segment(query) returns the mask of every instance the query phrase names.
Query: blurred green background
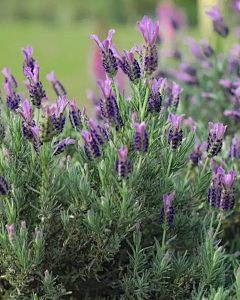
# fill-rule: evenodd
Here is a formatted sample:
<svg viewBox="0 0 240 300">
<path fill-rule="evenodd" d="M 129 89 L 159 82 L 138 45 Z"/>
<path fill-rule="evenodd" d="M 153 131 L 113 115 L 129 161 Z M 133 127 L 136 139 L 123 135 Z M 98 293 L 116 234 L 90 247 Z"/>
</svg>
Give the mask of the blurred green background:
<svg viewBox="0 0 240 300">
<path fill-rule="evenodd" d="M 68 93 L 69 99 L 74 97 L 80 103 L 91 103 L 86 98 L 86 88 L 95 88 L 96 79 L 92 72 L 92 64 L 94 52 L 96 48 L 94 41 L 90 40 L 89 35 L 93 33 L 97 34 L 102 38 L 106 38 L 108 29 L 115 28 L 114 42 L 120 49 L 124 48 L 129 49 L 136 43 L 141 44 L 143 40 L 136 27 L 136 22 L 141 19 L 144 14 L 148 14 L 152 18 L 156 19 L 156 9 L 160 3 L 175 4 L 181 6 L 187 15 L 189 24 L 192 32 L 197 32 L 196 27 L 198 22 L 197 13 L 198 4 L 196 0 L 169 0 L 163 1 L 151 0 L 40 0 L 0 0 L 0 38 L 1 42 L 0 53 L 0 69 L 8 66 L 19 82 L 20 90 L 26 90 L 21 82 L 25 79 L 22 73 L 22 58 L 21 47 L 26 47 L 29 43 L 34 49 L 34 56 L 41 68 L 40 75 L 48 96 L 54 102 L 55 96 L 50 83 L 46 81 L 45 75 L 52 70 L 56 71 L 56 76 L 64 85 Z"/>
</svg>

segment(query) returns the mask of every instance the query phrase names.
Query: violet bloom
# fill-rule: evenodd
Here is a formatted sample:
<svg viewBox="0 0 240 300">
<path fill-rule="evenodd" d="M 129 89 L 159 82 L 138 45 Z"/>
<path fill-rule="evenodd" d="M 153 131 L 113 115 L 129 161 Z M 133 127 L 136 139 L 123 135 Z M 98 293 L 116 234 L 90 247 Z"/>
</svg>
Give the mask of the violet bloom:
<svg viewBox="0 0 240 300">
<path fill-rule="evenodd" d="M 203 57 L 201 49 L 197 42 L 192 38 L 190 37 L 186 37 L 185 39 L 185 43 L 190 46 L 190 48 L 192 53 L 195 57 L 196 58 L 201 60 L 202 58 L 203 60 Z"/>
<path fill-rule="evenodd" d="M 108 33 L 108 37 L 102 43 L 99 39 L 97 35 L 90 35 L 90 38 L 95 40 L 95 41 L 102 52 L 102 60 L 103 66 L 108 76 L 113 78 L 117 73 L 118 69 L 117 62 L 115 57 L 111 48 L 112 40 L 112 36 L 115 32 L 115 30 L 114 29 L 110 29 Z"/>
<path fill-rule="evenodd" d="M 219 169 L 218 167 L 218 173 L 220 174 L 221 178 L 221 184 L 222 186 L 221 191 L 221 195 L 218 204 L 217 203 L 218 208 L 222 209 L 223 210 L 232 210 L 234 206 L 235 202 L 235 198 L 234 194 L 233 185 L 236 179 L 236 172 L 235 172 L 231 170 L 226 175 L 224 169 L 220 167 Z"/>
<path fill-rule="evenodd" d="M 15 111 L 19 106 L 21 100 L 19 95 L 14 91 L 13 90 L 11 85 L 9 81 L 4 84 L 5 91 L 6 89 L 7 99 L 7 104 L 10 109 L 10 110 Z"/>
<path fill-rule="evenodd" d="M 92 137 L 92 138 L 97 145 L 100 146 L 104 145 L 105 143 L 109 141 L 108 135 L 106 130 L 102 127 L 98 125 L 97 124 L 96 120 L 92 119 L 90 119 L 87 123 L 91 130 L 90 129 L 90 133 Z"/>
<path fill-rule="evenodd" d="M 76 105 L 75 99 L 72 99 L 74 100 L 68 102 L 69 106 L 69 117 L 72 127 L 73 128 L 77 128 L 82 127 L 81 113 L 80 109 L 77 108 Z"/>
<path fill-rule="evenodd" d="M 128 175 L 132 172 L 132 167 L 131 163 L 128 159 L 127 154 L 128 154 L 128 150 L 126 146 L 123 146 L 121 149 L 117 150 L 118 154 L 118 158 L 116 162 L 116 171 L 122 179 L 128 179 Z"/>
<path fill-rule="evenodd" d="M 162 50 L 161 55 L 167 57 L 173 58 L 177 60 L 181 60 L 182 57 L 182 53 L 178 50 Z"/>
<path fill-rule="evenodd" d="M 164 79 L 162 78 L 158 79 L 160 80 L 154 79 L 151 88 L 151 93 L 149 94 L 148 101 L 148 108 L 149 112 L 153 112 L 160 113 L 161 109 L 162 99 L 160 92 L 160 89 L 162 85 Z"/>
<path fill-rule="evenodd" d="M 233 9 L 234 9 L 238 12 L 240 13 L 240 1 L 234 0 L 233 2 L 232 0 L 232 5 Z"/>
<path fill-rule="evenodd" d="M 199 141 L 197 138 L 196 141 L 195 146 L 193 151 L 190 155 L 189 158 L 192 166 L 194 167 L 198 166 L 200 161 L 202 157 L 203 152 L 207 146 L 207 142 L 206 141 L 204 142 L 200 145 Z"/>
<path fill-rule="evenodd" d="M 168 144 L 173 148 L 171 149 L 175 150 L 181 145 L 182 141 L 183 134 L 182 129 L 180 129 L 181 122 L 183 119 L 185 115 L 185 114 L 180 115 L 169 113 L 169 118 L 171 125 L 171 127 L 169 131 L 168 142 Z"/>
<path fill-rule="evenodd" d="M 240 66 L 240 45 L 236 43 L 235 43 L 230 51 L 229 50 L 228 63 L 227 70 L 229 74 L 231 74 L 235 73 L 237 75 L 239 74 Z"/>
<path fill-rule="evenodd" d="M 138 62 L 134 57 L 134 53 L 137 51 L 139 51 L 138 46 L 136 45 L 132 48 L 130 52 L 129 52 L 126 50 L 124 50 L 125 55 L 121 55 L 116 48 L 116 47 L 114 44 L 112 47 L 112 50 L 114 54 L 118 61 L 118 63 L 123 72 L 128 76 L 129 80 L 135 84 L 138 84 L 139 81 L 141 76 L 141 70 Z"/>
<path fill-rule="evenodd" d="M 216 4 L 215 6 L 213 6 L 211 11 L 207 11 L 205 12 L 213 21 L 213 25 L 214 31 L 215 31 L 222 37 L 227 37 L 229 33 L 229 29 L 227 25 L 225 23 L 219 10 L 219 8 Z"/>
<path fill-rule="evenodd" d="M 11 73 L 9 68 L 4 68 L 4 70 L 3 68 L 1 72 L 5 77 L 5 83 L 7 83 L 9 81 L 12 87 L 13 88 L 17 89 L 18 85 L 16 80 L 14 76 Z"/>
<path fill-rule="evenodd" d="M 37 126 L 33 126 L 35 127 L 30 127 L 30 129 L 32 133 L 33 137 L 32 138 L 33 146 L 36 153 L 38 154 L 43 143 L 42 142 L 40 139 L 40 128 Z"/>
<path fill-rule="evenodd" d="M 52 83 L 52 86 L 55 92 L 58 97 L 62 97 L 66 95 L 67 93 L 65 89 L 62 84 L 61 84 L 59 80 L 56 80 L 55 75 L 55 71 L 53 70 L 48 74 L 46 75 L 46 79 Z"/>
<path fill-rule="evenodd" d="M 208 192 L 208 202 L 211 208 L 215 208 L 216 204 L 219 203 L 221 194 L 221 188 L 220 175 L 218 171 L 218 167 L 216 163 L 213 163 L 212 180 L 211 185 Z"/>
<path fill-rule="evenodd" d="M 189 64 L 188 62 L 184 62 L 179 65 L 179 70 L 192 76 L 196 76 L 197 74 L 197 69 Z"/>
<path fill-rule="evenodd" d="M 111 84 L 112 82 L 110 78 L 107 78 L 105 82 L 98 80 L 98 82 L 97 82 L 100 87 L 102 91 L 102 99 L 100 99 L 100 106 L 103 119 L 104 117 L 108 122 L 109 124 L 116 127 L 116 131 L 120 129 L 118 128 L 123 126 L 123 122 L 121 117 L 120 115 L 119 108 L 112 90 Z"/>
<path fill-rule="evenodd" d="M 153 24 L 152 20 L 146 16 L 144 16 L 141 22 L 138 22 L 137 24 L 142 34 L 145 41 L 145 45 L 143 47 L 141 51 L 141 53 L 143 64 L 143 69 L 146 73 L 151 75 L 157 68 L 158 66 L 158 55 L 156 45 L 155 43 L 158 35 L 159 29 L 159 21 L 154 24 Z"/>
<path fill-rule="evenodd" d="M 23 119 L 22 124 L 22 133 L 24 138 L 27 139 L 32 139 L 33 137 L 32 131 L 31 131 L 30 127 L 34 127 L 36 125 L 34 120 L 32 120 L 32 107 L 29 103 L 28 100 L 25 100 L 22 105 L 23 110 L 19 109 L 15 110 L 21 115 Z"/>
<path fill-rule="evenodd" d="M 82 132 L 82 137 L 84 140 L 84 147 L 85 153 L 89 161 L 92 161 L 97 158 L 101 156 L 101 154 L 98 146 L 94 140 L 93 139 L 91 135 L 88 131 L 84 129 Z"/>
<path fill-rule="evenodd" d="M 183 88 L 180 87 L 177 83 L 173 81 L 172 84 L 172 92 L 170 96 L 168 101 L 168 105 L 166 106 L 171 107 L 175 107 L 173 108 L 177 109 L 179 102 L 181 92 L 182 94 Z"/>
<path fill-rule="evenodd" d="M 0 176 L 0 191 L 1 195 L 4 195 L 2 196 L 6 195 L 9 189 L 9 187 L 7 182 L 5 178 L 1 175 Z"/>
<path fill-rule="evenodd" d="M 208 157 L 213 157 L 219 154 L 221 150 L 223 142 L 223 136 L 226 130 L 227 126 L 228 125 L 224 126 L 222 123 L 218 123 L 214 124 L 211 122 L 209 122 L 209 128 L 208 145 L 207 147 Z"/>
<path fill-rule="evenodd" d="M 240 143 L 239 143 L 240 141 L 238 137 L 234 137 L 232 140 L 232 144 L 229 150 L 229 157 L 233 159 L 235 158 L 239 159 L 240 157 Z"/>
<path fill-rule="evenodd" d="M 175 195 L 175 191 L 173 191 L 170 195 L 164 194 L 163 196 L 163 200 L 164 206 L 161 211 L 160 216 L 160 223 L 163 224 L 167 225 L 168 227 L 172 227 L 171 226 L 173 222 L 174 216 L 174 210 L 172 206 L 172 202 Z"/>
<path fill-rule="evenodd" d="M 66 108 L 69 102 L 67 101 L 67 97 L 66 95 L 62 97 L 59 97 L 56 101 L 55 110 L 52 116 L 53 126 L 54 130 L 55 130 L 61 133 L 63 131 L 65 124 L 66 118 L 64 114 Z"/>
<path fill-rule="evenodd" d="M 10 241 L 15 237 L 14 223 L 10 225 L 6 225 L 6 228 L 8 233 L 8 237 Z"/>
<path fill-rule="evenodd" d="M 213 48 L 210 46 L 208 40 L 204 39 L 205 40 L 202 40 L 199 42 L 202 46 L 203 51 L 204 55 L 208 58 L 213 56 L 214 52 Z"/>
<path fill-rule="evenodd" d="M 54 154 L 55 156 L 59 154 L 64 151 L 64 150 L 66 146 L 75 144 L 75 140 L 70 138 L 71 137 L 68 137 L 64 139 L 63 140 L 54 142 L 54 144 L 53 148 Z"/>
<path fill-rule="evenodd" d="M 29 92 L 30 96 L 33 106 L 36 106 L 38 109 L 41 105 L 41 103 L 42 99 L 46 97 L 46 94 L 42 84 L 39 80 L 39 71 L 40 67 L 38 66 L 36 62 L 35 62 L 33 70 L 33 72 L 30 67 L 25 67 L 24 69 L 24 73 L 25 75 L 28 79 L 30 83 L 27 87 L 30 87 Z"/>
<path fill-rule="evenodd" d="M 146 152 L 148 151 L 149 143 L 149 139 L 146 131 L 146 127 L 145 122 L 140 123 L 142 124 L 136 123 L 134 125 L 135 130 L 136 128 L 135 139 L 135 148 L 137 152 Z"/>
<path fill-rule="evenodd" d="M 21 48 L 24 58 L 23 67 L 23 72 L 25 68 L 25 67 L 29 67 L 31 72 L 33 73 L 35 62 L 36 62 L 35 59 L 34 60 L 32 56 L 33 52 L 33 48 L 29 45 L 25 48 L 27 49 Z"/>
<path fill-rule="evenodd" d="M 231 116 L 232 120 L 236 122 L 239 122 L 240 118 L 240 108 L 236 108 L 238 109 L 229 110 L 225 110 L 224 113 L 225 116 Z"/>
</svg>

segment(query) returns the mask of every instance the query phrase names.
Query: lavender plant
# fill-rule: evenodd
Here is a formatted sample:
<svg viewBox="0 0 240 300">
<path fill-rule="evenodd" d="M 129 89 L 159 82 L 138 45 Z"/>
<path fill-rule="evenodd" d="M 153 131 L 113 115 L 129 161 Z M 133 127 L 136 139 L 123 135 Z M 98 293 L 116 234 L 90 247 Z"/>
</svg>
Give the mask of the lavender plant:
<svg viewBox="0 0 240 300">
<path fill-rule="evenodd" d="M 210 73 L 207 86 L 201 75 L 202 70 L 198 61 L 194 67 L 187 62 L 181 62 L 181 72 L 168 72 L 168 78 L 158 78 L 158 54 L 156 42 L 160 25 L 145 16 L 138 25 L 145 41 L 142 47 L 135 45 L 130 52 L 125 50 L 123 56 L 112 43 L 112 36 L 115 30 L 111 29 L 107 39 L 101 42 L 96 35 L 91 35 L 101 49 L 103 66 L 106 72 L 106 81 L 98 80 L 100 98 L 94 98 L 95 103 L 100 109 L 101 116 L 95 119 L 87 117 L 86 106 L 81 113 L 75 101 L 68 99 L 64 86 L 56 78 L 53 70 L 47 77 L 56 93 L 57 99 L 53 104 L 46 96 L 45 90 L 40 80 L 40 68 L 32 57 L 33 49 L 29 46 L 24 51 L 23 71 L 28 80 L 26 84 L 32 105 L 18 93 L 16 80 L 6 67 L 2 72 L 5 78 L 6 99 L 1 99 L 1 111 L 0 210 L 1 214 L 0 239 L 1 284 L 0 291 L 2 299 L 35 300 L 62 299 L 163 299 L 215 299 L 240 299 L 239 244 L 239 229 L 234 232 L 239 216 L 239 189 L 237 185 L 239 166 L 239 137 L 234 125 L 223 114 L 226 107 L 226 93 L 237 103 L 238 92 L 229 78 L 223 80 L 223 71 Z M 216 114 L 198 111 L 198 107 L 186 106 L 186 94 L 193 92 L 199 98 L 204 87 L 208 98 L 211 86 L 220 90 L 215 99 Z M 131 93 L 127 99 L 117 86 L 116 76 L 120 66 L 130 81 Z M 208 14 L 213 20 L 214 30 L 223 37 L 229 33 L 218 9 Z M 211 60 L 217 51 L 203 41 L 203 55 L 195 42 L 192 47 L 196 61 L 204 58 Z M 227 125 L 218 122 L 218 111 L 223 111 L 219 121 L 226 120 Z M 231 69 L 239 67 L 231 59 Z M 219 89 L 219 83 L 225 86 L 225 91 Z M 176 81 L 170 82 L 174 73 Z M 227 140 L 232 137 L 232 146 Z M 195 120 L 189 116 L 192 111 Z"/>
</svg>

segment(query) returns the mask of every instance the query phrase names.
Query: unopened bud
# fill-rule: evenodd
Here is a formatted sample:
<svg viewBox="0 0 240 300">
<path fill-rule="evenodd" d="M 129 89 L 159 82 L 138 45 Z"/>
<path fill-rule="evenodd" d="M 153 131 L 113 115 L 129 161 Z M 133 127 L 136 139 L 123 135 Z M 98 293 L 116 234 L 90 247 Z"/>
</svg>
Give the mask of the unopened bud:
<svg viewBox="0 0 240 300">
<path fill-rule="evenodd" d="M 26 221 L 22 221 L 21 223 L 21 227 L 22 229 L 26 229 Z"/>
<path fill-rule="evenodd" d="M 78 149 L 81 150 L 82 149 L 81 142 L 79 139 L 78 144 Z"/>
<path fill-rule="evenodd" d="M 48 279 L 50 276 L 49 271 L 47 269 L 44 273 L 45 279 Z"/>
<path fill-rule="evenodd" d="M 138 116 L 137 113 L 133 113 L 132 116 L 132 122 L 133 126 L 138 120 Z"/>
<path fill-rule="evenodd" d="M 214 228 L 211 228 L 208 232 L 208 236 L 211 238 L 212 237 L 214 232 Z"/>
<path fill-rule="evenodd" d="M 84 166 L 84 170 L 87 171 L 88 169 L 88 163 L 85 163 Z"/>
<path fill-rule="evenodd" d="M 137 234 L 141 233 L 140 232 L 140 222 L 137 222 L 136 225 L 135 224 Z"/>
</svg>

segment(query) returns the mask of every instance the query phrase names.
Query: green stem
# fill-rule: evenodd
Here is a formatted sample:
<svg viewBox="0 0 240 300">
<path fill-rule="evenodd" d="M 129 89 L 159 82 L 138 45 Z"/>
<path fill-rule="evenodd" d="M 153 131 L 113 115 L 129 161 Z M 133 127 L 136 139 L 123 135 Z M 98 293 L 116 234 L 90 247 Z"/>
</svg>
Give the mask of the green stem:
<svg viewBox="0 0 240 300">
<path fill-rule="evenodd" d="M 167 180 L 169 176 L 171 168 L 173 156 L 173 152 L 171 152 L 169 161 L 168 166 L 167 173 L 166 174 L 166 178 L 165 176 L 166 180 Z"/>
<path fill-rule="evenodd" d="M 217 228 L 213 236 L 213 241 L 215 239 L 218 233 L 222 223 L 221 219 L 218 224 Z"/>
<path fill-rule="evenodd" d="M 213 226 L 213 224 L 215 212 L 214 210 L 210 211 L 212 212 L 211 218 L 210 227 L 209 229 L 210 231 Z"/>
<path fill-rule="evenodd" d="M 188 168 L 184 181 L 184 185 L 186 185 L 188 180 L 189 175 L 191 171 L 191 166 L 189 163 Z"/>
<path fill-rule="evenodd" d="M 139 88 L 137 88 L 137 91 L 139 103 L 139 110 L 141 113 L 142 109 L 142 99 Z"/>
<path fill-rule="evenodd" d="M 40 109 L 37 109 L 37 126 L 39 126 L 40 114 Z"/>
<path fill-rule="evenodd" d="M 203 175 L 208 164 L 209 160 L 208 156 L 205 161 L 204 166 L 201 172 L 200 177 L 200 179 Z"/>
<path fill-rule="evenodd" d="M 150 135 L 150 141 L 154 140 L 153 139 L 154 128 L 155 122 L 155 115 L 152 120 L 151 128 Z"/>
<path fill-rule="evenodd" d="M 138 175 L 140 170 L 143 158 L 142 154 L 140 154 L 140 156 L 137 168 L 136 175 Z"/>
<path fill-rule="evenodd" d="M 141 112 L 141 123 L 143 121 L 146 108 L 148 100 L 149 92 L 150 94 L 149 88 L 147 88 L 146 91 L 145 98 Z"/>
<path fill-rule="evenodd" d="M 121 209 L 121 218 L 120 218 L 121 220 L 124 216 L 126 211 L 126 200 L 127 192 L 126 185 L 126 181 L 127 180 L 123 179 L 122 184 L 122 196 L 123 200 L 122 198 Z"/>
<path fill-rule="evenodd" d="M 166 234 L 167 230 L 168 229 L 164 228 L 162 240 L 162 247 L 161 251 L 162 249 L 162 253 L 163 255 L 165 250 L 165 246 Z"/>
</svg>

